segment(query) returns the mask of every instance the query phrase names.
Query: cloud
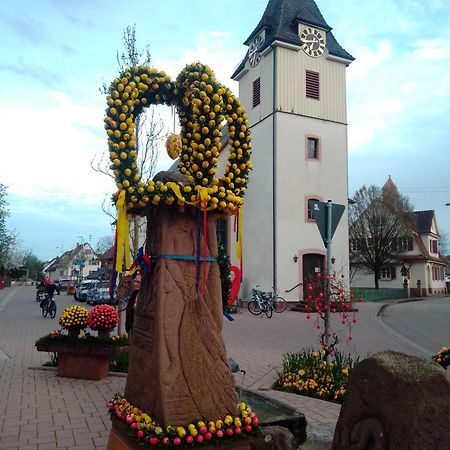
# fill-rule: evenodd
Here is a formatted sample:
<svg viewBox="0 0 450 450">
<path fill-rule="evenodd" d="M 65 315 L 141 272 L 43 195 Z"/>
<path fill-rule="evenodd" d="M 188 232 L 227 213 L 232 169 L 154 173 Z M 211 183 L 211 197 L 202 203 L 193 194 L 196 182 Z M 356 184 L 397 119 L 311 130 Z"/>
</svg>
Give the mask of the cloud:
<svg viewBox="0 0 450 450">
<path fill-rule="evenodd" d="M 27 64 L 23 57 L 19 57 L 15 63 L 0 63 L 0 72 L 9 72 L 13 74 L 29 80 L 37 81 L 50 88 L 55 88 L 61 84 L 63 80 L 60 75 L 47 69 L 42 66 L 31 64 Z"/>
<path fill-rule="evenodd" d="M 209 65 L 213 70 L 218 81 L 228 87 L 237 94 L 238 88 L 238 83 L 230 79 L 236 65 L 236 60 L 235 55 L 240 55 L 244 56 L 245 50 L 241 45 L 235 48 L 230 48 L 227 44 L 230 33 L 211 30 L 199 32 L 196 36 L 193 47 L 185 50 L 177 60 L 168 60 L 154 57 L 152 61 L 157 68 L 165 71 L 175 78 L 184 67 L 185 65 L 196 62 L 200 62 Z"/>
<path fill-rule="evenodd" d="M 106 138 L 100 138 L 97 134 L 90 131 L 89 127 L 93 126 L 102 129 L 103 119 L 103 109 L 99 105 L 79 104 L 70 99 L 67 95 L 57 91 L 50 91 L 30 99 L 7 98 L 0 105 L 0 113 L 7 133 L 3 133 L 2 146 L 6 154 L 0 169 L 0 177 L 5 184 L 9 186 L 9 192 L 27 198 L 48 200 L 57 199 L 77 205 L 101 203 L 105 194 L 114 190 L 114 184 L 110 178 L 96 173 L 90 168 L 90 162 L 95 154 L 106 148 Z"/>
<path fill-rule="evenodd" d="M 439 61 L 450 57 L 450 50 L 449 43 L 442 39 L 433 39 L 429 40 L 420 40 L 416 42 L 415 47 L 412 53 L 412 58 L 422 60 L 434 60 Z"/>
<path fill-rule="evenodd" d="M 36 46 L 50 42 L 48 30 L 44 23 L 35 20 L 29 17 L 26 13 L 10 15 L 4 13 L 0 15 L 0 20 L 18 36 L 29 44 Z"/>
<path fill-rule="evenodd" d="M 374 43 L 373 47 L 365 46 L 360 48 L 355 52 L 356 58 L 348 70 L 349 152 L 369 152 L 375 146 L 379 147 L 385 144 L 387 148 L 396 148 L 394 142 L 404 142 L 405 136 L 420 130 L 429 119 L 436 118 L 440 121 L 449 113 L 448 95 L 450 87 L 448 80 L 448 68 L 450 64 L 450 39 L 438 38 L 437 39 L 413 41 L 407 50 L 400 52 L 396 50 L 394 44 L 384 40 Z"/>
</svg>

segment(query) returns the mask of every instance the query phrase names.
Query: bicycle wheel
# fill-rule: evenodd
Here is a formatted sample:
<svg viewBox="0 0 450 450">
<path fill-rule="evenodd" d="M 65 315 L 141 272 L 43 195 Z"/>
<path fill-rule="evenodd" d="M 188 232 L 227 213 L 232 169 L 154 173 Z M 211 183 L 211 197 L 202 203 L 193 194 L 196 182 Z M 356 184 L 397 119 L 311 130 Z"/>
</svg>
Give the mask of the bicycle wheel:
<svg viewBox="0 0 450 450">
<path fill-rule="evenodd" d="M 47 317 L 49 310 L 48 306 L 48 302 L 45 302 L 42 306 L 42 315 L 43 317 Z"/>
<path fill-rule="evenodd" d="M 273 310 L 271 306 L 268 304 L 267 304 L 264 310 L 265 313 L 267 317 L 268 318 L 270 319 L 271 318 L 273 314 Z"/>
<path fill-rule="evenodd" d="M 287 303 L 285 299 L 281 297 L 276 297 L 272 303 L 272 309 L 277 313 L 281 313 L 285 311 L 287 307 Z"/>
<path fill-rule="evenodd" d="M 255 300 L 253 300 L 248 303 L 248 309 L 250 313 L 254 315 L 258 315 L 262 313 L 262 309 L 260 303 Z"/>
<path fill-rule="evenodd" d="M 50 315 L 51 318 L 54 318 L 56 316 L 57 308 L 55 301 L 51 301 L 48 308 Z"/>
</svg>

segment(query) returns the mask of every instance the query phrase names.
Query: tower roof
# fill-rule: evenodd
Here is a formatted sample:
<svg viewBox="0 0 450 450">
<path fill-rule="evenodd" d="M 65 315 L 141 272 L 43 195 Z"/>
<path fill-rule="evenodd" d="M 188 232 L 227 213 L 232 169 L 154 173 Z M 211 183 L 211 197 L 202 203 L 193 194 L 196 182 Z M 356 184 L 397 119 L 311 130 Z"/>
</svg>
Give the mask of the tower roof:
<svg viewBox="0 0 450 450">
<path fill-rule="evenodd" d="M 388 179 L 383 186 L 382 189 L 383 192 L 398 192 L 397 186 L 395 184 L 389 175 Z"/>
<path fill-rule="evenodd" d="M 329 54 L 346 60 L 353 61 L 354 59 L 350 54 L 339 45 L 331 32 L 332 28 L 327 24 L 314 0 L 270 0 L 260 21 L 244 43 L 245 45 L 249 45 L 255 36 L 265 29 L 265 40 L 261 48 L 261 52 L 275 41 L 280 41 L 289 44 L 300 46 L 301 44 L 298 32 L 298 23 L 301 22 L 322 29 L 326 32 L 326 44 Z M 248 52 L 244 59 L 231 77 L 234 78 L 243 68 L 248 57 Z"/>
</svg>

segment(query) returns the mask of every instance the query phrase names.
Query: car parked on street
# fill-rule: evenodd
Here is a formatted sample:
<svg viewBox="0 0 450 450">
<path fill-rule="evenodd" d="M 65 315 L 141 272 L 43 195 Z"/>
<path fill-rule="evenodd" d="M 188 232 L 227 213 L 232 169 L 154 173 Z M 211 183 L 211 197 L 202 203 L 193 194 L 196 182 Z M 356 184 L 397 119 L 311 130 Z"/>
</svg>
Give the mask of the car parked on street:
<svg viewBox="0 0 450 450">
<path fill-rule="evenodd" d="M 75 300 L 78 301 L 82 302 L 86 302 L 89 289 L 95 284 L 97 280 L 82 280 L 76 287 L 75 291 L 73 295 Z"/>
<path fill-rule="evenodd" d="M 62 279 L 58 281 L 57 285 L 59 290 L 62 291 L 66 291 L 72 286 L 74 282 L 72 280 L 68 279 Z"/>
<path fill-rule="evenodd" d="M 111 303 L 110 299 L 109 288 L 109 281 L 105 280 L 100 281 L 96 281 L 91 287 L 88 291 L 87 296 L 87 303 L 94 305 L 107 304 Z"/>
</svg>

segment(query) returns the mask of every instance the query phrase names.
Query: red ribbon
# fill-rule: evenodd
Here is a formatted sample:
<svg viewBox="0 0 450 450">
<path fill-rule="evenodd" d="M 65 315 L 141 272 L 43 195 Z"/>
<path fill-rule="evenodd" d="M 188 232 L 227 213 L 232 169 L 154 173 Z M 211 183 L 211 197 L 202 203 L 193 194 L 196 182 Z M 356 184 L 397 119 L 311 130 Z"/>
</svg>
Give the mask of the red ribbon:
<svg viewBox="0 0 450 450">
<path fill-rule="evenodd" d="M 207 249 L 207 202 L 205 198 L 202 205 L 203 209 L 203 232 L 204 236 L 203 255 L 203 275 L 202 294 L 204 295 L 206 291 L 206 281 L 207 269 L 206 265 Z"/>
<path fill-rule="evenodd" d="M 230 268 L 234 275 L 234 277 L 231 288 L 229 297 L 227 301 L 227 305 L 232 305 L 236 299 L 237 295 L 238 295 L 241 283 L 241 272 L 239 268 L 233 265 Z"/>
</svg>

